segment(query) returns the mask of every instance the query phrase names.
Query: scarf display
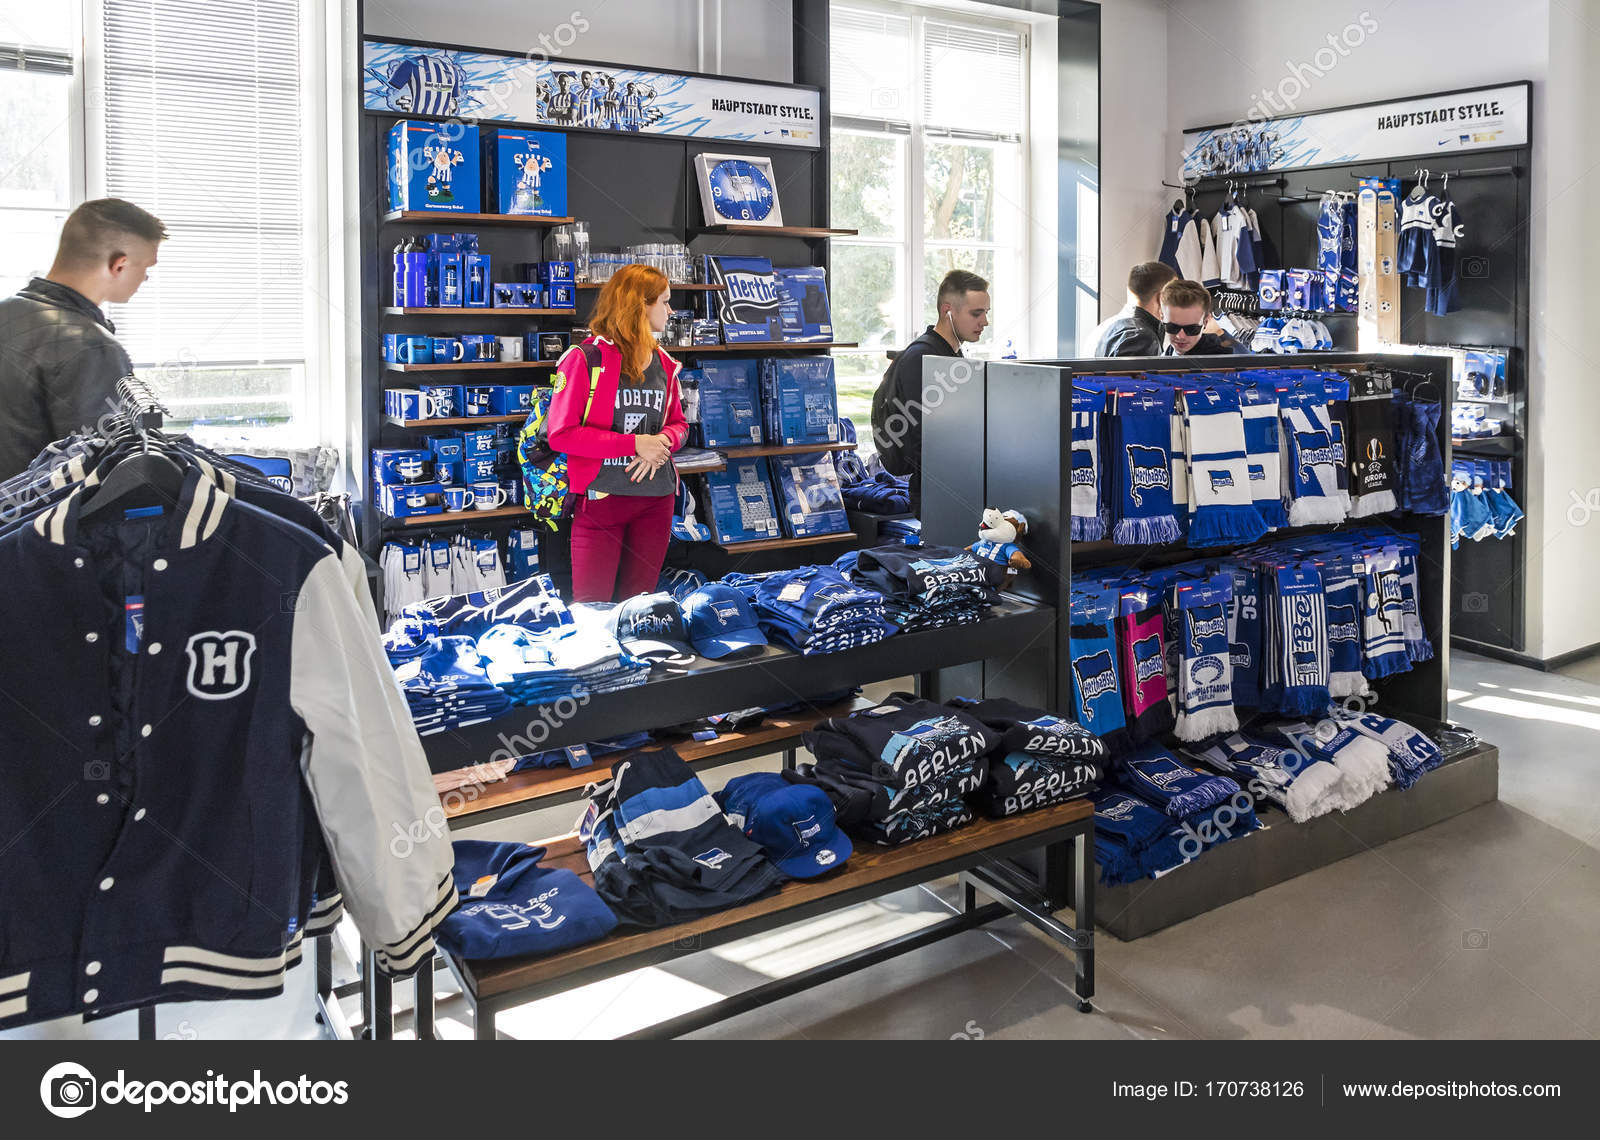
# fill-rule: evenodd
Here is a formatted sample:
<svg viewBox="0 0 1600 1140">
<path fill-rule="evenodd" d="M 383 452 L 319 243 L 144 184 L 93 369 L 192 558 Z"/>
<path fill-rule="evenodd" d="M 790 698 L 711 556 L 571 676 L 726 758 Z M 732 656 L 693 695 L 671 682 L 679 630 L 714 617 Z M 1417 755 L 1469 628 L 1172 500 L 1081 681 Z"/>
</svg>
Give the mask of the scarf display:
<svg viewBox="0 0 1600 1140">
<path fill-rule="evenodd" d="M 1333 721 L 1324 721 L 1315 726 L 1304 723 L 1290 723 L 1279 726 L 1276 731 L 1295 750 L 1311 759 L 1326 761 L 1339 770 L 1342 780 L 1324 797 L 1336 810 L 1349 811 L 1390 785 L 1389 753 L 1385 746 Z"/>
<path fill-rule="evenodd" d="M 1251 793 L 1278 802 L 1296 823 L 1302 823 L 1335 809 L 1331 793 L 1344 782 L 1343 774 L 1333 764 L 1237 734 L 1233 734 L 1206 748 L 1192 751 L 1192 755 L 1214 769 L 1235 779 Z"/>
<path fill-rule="evenodd" d="M 1391 773 L 1396 785 L 1402 788 L 1409 788 L 1426 772 L 1439 766 L 1444 758 L 1438 746 L 1422 733 L 1408 724 L 1373 713 L 1346 719 L 1341 722 L 1355 732 L 1382 745 L 1388 752 Z"/>
<path fill-rule="evenodd" d="M 1289 522 L 1295 526 L 1342 522 L 1346 516 L 1345 502 L 1340 498 L 1338 469 L 1340 452 L 1336 448 L 1323 387 L 1319 380 L 1299 380 L 1280 396 L 1280 408 L 1288 467 L 1284 481 L 1290 495 Z"/>
<path fill-rule="evenodd" d="M 1116 778 L 1125 790 L 1158 807 L 1173 819 L 1181 819 L 1223 804 L 1239 794 L 1242 789 L 1236 781 L 1226 776 L 1202 774 L 1178 762 L 1172 755 L 1159 745 L 1149 745 L 1135 753 L 1120 760 L 1116 769 Z"/>
<path fill-rule="evenodd" d="M 1394 408 L 1391 376 L 1377 373 L 1351 377 L 1349 456 L 1352 498 L 1350 516 L 1356 518 L 1394 511 L 1398 506 L 1395 469 Z"/>
<path fill-rule="evenodd" d="M 1122 611 L 1115 622 L 1124 706 L 1132 741 L 1138 744 L 1152 739 L 1173 728 L 1174 716 L 1168 697 L 1164 616 L 1160 604 L 1151 604 L 1150 592 L 1134 589 L 1123 593 Z"/>
<path fill-rule="evenodd" d="M 1325 568 L 1324 585 L 1327 635 L 1329 650 L 1329 672 L 1328 689 L 1330 697 L 1340 699 L 1363 695 L 1369 692 L 1366 676 L 1362 671 L 1362 563 L 1358 558 L 1352 563 L 1347 559 Z"/>
<path fill-rule="evenodd" d="M 1279 568 L 1268 580 L 1271 589 L 1267 609 L 1271 643 L 1276 647 L 1272 667 L 1273 707 L 1292 715 L 1312 715 L 1325 710 L 1329 702 L 1329 649 L 1326 623 L 1324 591 L 1320 573 L 1310 565 Z"/>
<path fill-rule="evenodd" d="M 1399 485 L 1399 505 L 1402 510 L 1420 514 L 1443 515 L 1451 508 L 1438 432 L 1443 406 L 1437 402 L 1416 400 L 1397 390 L 1394 394 L 1394 409 L 1396 428 L 1396 463 Z"/>
<path fill-rule="evenodd" d="M 1242 562 L 1233 562 L 1222 567 L 1232 577 L 1232 595 L 1229 610 L 1229 653 L 1233 674 L 1233 697 L 1236 707 L 1260 708 L 1262 697 L 1261 649 L 1263 642 L 1259 580 L 1255 568 Z"/>
<path fill-rule="evenodd" d="M 1283 504 L 1282 468 L 1278 398 L 1270 380 L 1241 384 L 1239 391 L 1249 482 L 1253 504 L 1270 530 L 1289 526 L 1288 514 Z"/>
<path fill-rule="evenodd" d="M 1112 480 L 1116 495 L 1116 518 L 1111 539 L 1117 544 L 1152 544 L 1178 542 L 1182 535 L 1174 507 L 1173 463 L 1171 455 L 1171 423 L 1176 398 L 1170 390 L 1150 389 L 1117 397 L 1115 417 L 1110 417 Z"/>
<path fill-rule="evenodd" d="M 1380 552 L 1366 554 L 1364 558 L 1363 597 L 1363 671 L 1368 678 L 1375 679 L 1410 670 L 1411 660 L 1406 648 L 1404 628 L 1404 602 L 1398 549 L 1390 548 Z"/>
<path fill-rule="evenodd" d="M 1116 886 L 1138 881 L 1180 864 L 1185 860 L 1179 849 L 1179 835 L 1169 817 L 1141 799 L 1118 790 L 1104 790 L 1095 796 L 1094 842 L 1100 882 L 1107 886 Z"/>
<path fill-rule="evenodd" d="M 1074 388 L 1071 395 L 1072 425 L 1070 490 L 1071 515 L 1070 540 L 1076 542 L 1097 541 L 1105 537 L 1105 525 L 1100 506 L 1099 428 L 1106 403 L 1105 393 Z"/>
<path fill-rule="evenodd" d="M 1351 505 L 1350 486 L 1350 462 L 1352 457 L 1346 447 L 1351 436 L 1349 406 L 1350 380 L 1343 373 L 1329 372 L 1319 374 L 1327 401 L 1328 419 L 1335 452 L 1335 473 L 1339 496 L 1348 517 Z"/>
<path fill-rule="evenodd" d="M 1402 601 L 1402 625 L 1408 657 L 1414 663 L 1433 659 L 1434 648 L 1422 623 L 1418 602 L 1420 594 L 1417 559 L 1414 553 L 1402 549 L 1400 557 L 1400 570 Z"/>
<path fill-rule="evenodd" d="M 1184 741 L 1196 741 L 1220 733 L 1236 731 L 1239 727 L 1233 701 L 1232 675 L 1226 614 L 1231 603 L 1231 576 L 1219 574 L 1203 581 L 1173 586 L 1168 607 L 1175 615 L 1173 635 L 1180 640 L 1175 734 Z"/>
<path fill-rule="evenodd" d="M 1188 535 L 1189 545 L 1199 547 L 1254 542 L 1266 533 L 1267 525 L 1253 504 L 1238 391 L 1229 385 L 1207 383 L 1201 388 L 1184 391 L 1183 404 L 1192 515 Z"/>
<path fill-rule="evenodd" d="M 1102 741 L 1111 753 L 1126 749 L 1128 733 L 1123 710 L 1123 700 L 1116 662 L 1117 650 L 1112 630 L 1117 604 L 1117 596 L 1107 591 L 1093 594 L 1075 594 L 1071 602 L 1070 651 L 1074 701 L 1078 722 Z"/>
</svg>

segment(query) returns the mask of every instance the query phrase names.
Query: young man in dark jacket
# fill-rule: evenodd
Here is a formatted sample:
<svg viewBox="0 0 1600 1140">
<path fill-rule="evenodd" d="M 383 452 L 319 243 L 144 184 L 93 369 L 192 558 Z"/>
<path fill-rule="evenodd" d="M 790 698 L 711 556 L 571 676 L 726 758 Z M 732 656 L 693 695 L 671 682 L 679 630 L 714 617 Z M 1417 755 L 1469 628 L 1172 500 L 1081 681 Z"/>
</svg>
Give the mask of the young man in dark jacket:
<svg viewBox="0 0 1600 1140">
<path fill-rule="evenodd" d="M 1212 319 L 1210 294 L 1203 285 L 1190 280 L 1176 279 L 1164 286 L 1160 295 L 1163 329 L 1170 341 L 1164 355 L 1215 355 L 1246 354 L 1250 350 L 1233 339 Z"/>
<path fill-rule="evenodd" d="M 944 277 L 937 294 L 938 321 L 908 346 L 891 364 L 872 399 L 872 422 L 875 445 L 886 470 L 895 475 L 910 475 L 911 512 L 920 512 L 924 361 L 927 356 L 958 357 L 963 344 L 977 341 L 988 324 L 991 304 L 987 281 L 976 274 L 956 268 Z"/>
<path fill-rule="evenodd" d="M 116 198 L 84 202 L 66 219 L 55 259 L 46 277 L 35 278 L 15 296 L 0 301 L 0 480 L 23 471 L 47 444 L 92 425 L 113 409 L 116 382 L 131 371 L 130 358 L 113 336 L 115 329 L 100 307 L 108 302 L 125 303 L 136 293 L 157 260 L 158 246 L 168 235 L 160 220 L 137 206 Z"/>
<path fill-rule="evenodd" d="M 1124 308 L 1099 326 L 1092 356 L 1097 357 L 1153 357 L 1161 354 L 1163 346 L 1159 299 L 1162 288 L 1177 277 L 1177 272 L 1160 260 L 1137 264 L 1130 270 L 1127 282 L 1127 303 Z"/>
</svg>

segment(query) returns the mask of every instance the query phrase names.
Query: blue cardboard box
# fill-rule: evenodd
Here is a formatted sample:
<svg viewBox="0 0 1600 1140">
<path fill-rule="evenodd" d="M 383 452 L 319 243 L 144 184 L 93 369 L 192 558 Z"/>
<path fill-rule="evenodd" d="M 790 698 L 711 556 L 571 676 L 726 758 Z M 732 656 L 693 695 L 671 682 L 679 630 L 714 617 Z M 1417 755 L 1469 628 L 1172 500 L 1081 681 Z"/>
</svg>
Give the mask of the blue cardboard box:
<svg viewBox="0 0 1600 1140">
<path fill-rule="evenodd" d="M 839 433 L 834 362 L 830 356 L 769 359 L 761 361 L 764 424 L 768 440 L 785 444 L 837 442 Z"/>
<path fill-rule="evenodd" d="M 575 264 L 570 261 L 545 261 L 539 263 L 536 273 L 537 281 L 543 285 L 570 284 L 575 280 Z"/>
<path fill-rule="evenodd" d="M 391 210 L 474 213 L 481 212 L 480 161 L 478 130 L 461 122 L 403 120 L 392 126 L 389 136 L 389 201 Z"/>
<path fill-rule="evenodd" d="M 379 505 L 382 514 L 392 518 L 401 518 L 444 513 L 443 488 L 438 482 L 410 485 L 387 485 L 380 488 Z"/>
<path fill-rule="evenodd" d="M 786 537 L 797 538 L 824 534 L 847 533 L 851 530 L 831 452 L 820 452 L 800 455 L 774 456 L 771 460 L 773 480 L 778 502 L 778 512 Z"/>
<path fill-rule="evenodd" d="M 458 462 L 464 458 L 462 441 L 460 436 L 452 433 L 448 435 L 432 436 L 427 437 L 424 441 L 440 462 Z"/>
<path fill-rule="evenodd" d="M 459 252 L 429 252 L 427 256 L 427 269 L 426 292 L 427 307 L 461 307 L 463 303 L 463 259 L 465 255 Z"/>
<path fill-rule="evenodd" d="M 470 458 L 464 461 L 464 482 L 468 484 L 483 481 L 498 481 L 498 459 L 492 451 L 489 455 Z"/>
<path fill-rule="evenodd" d="M 703 361 L 700 370 L 700 420 L 702 444 L 706 447 L 758 445 L 763 442 L 761 410 L 757 373 L 760 361 L 752 358 L 729 358 Z"/>
<path fill-rule="evenodd" d="M 574 285 L 568 284 L 552 283 L 544 288 L 545 307 L 553 309 L 575 309 L 576 303 L 576 290 Z"/>
<path fill-rule="evenodd" d="M 492 398 L 496 415 L 510 415 L 528 412 L 531 408 L 534 385 L 505 385 L 498 386 Z"/>
<path fill-rule="evenodd" d="M 717 541 L 724 543 L 754 541 L 780 537 L 780 530 L 766 458 L 731 458 L 725 471 L 706 473 L 709 521 Z"/>
<path fill-rule="evenodd" d="M 485 163 L 485 185 L 492 195 L 489 211 L 503 214 L 560 217 L 567 216 L 567 168 L 565 135 L 561 133 L 519 130 L 502 127 L 484 126 L 482 144 Z"/>
<path fill-rule="evenodd" d="M 462 458 L 469 461 L 477 458 L 488 457 L 492 458 L 495 452 L 496 434 L 492 428 L 462 430 L 461 434 L 462 446 Z"/>
<path fill-rule="evenodd" d="M 424 480 L 434 459 L 433 452 L 422 449 L 395 449 L 374 448 L 371 453 L 372 481 L 375 486 L 398 485 L 408 482 L 419 483 Z"/>
<path fill-rule="evenodd" d="M 491 256 L 483 253 L 470 252 L 462 254 L 462 270 L 463 292 L 461 303 L 464 307 L 491 308 Z"/>
</svg>

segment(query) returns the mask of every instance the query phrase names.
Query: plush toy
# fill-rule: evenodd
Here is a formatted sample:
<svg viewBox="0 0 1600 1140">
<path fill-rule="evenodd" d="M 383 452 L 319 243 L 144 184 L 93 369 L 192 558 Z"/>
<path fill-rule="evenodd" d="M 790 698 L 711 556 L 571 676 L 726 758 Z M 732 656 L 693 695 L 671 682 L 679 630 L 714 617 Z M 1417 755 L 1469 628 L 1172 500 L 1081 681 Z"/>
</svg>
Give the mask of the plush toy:
<svg viewBox="0 0 1600 1140">
<path fill-rule="evenodd" d="M 1020 512 L 986 508 L 983 513 L 979 531 L 979 541 L 966 548 L 978 558 L 996 563 L 1007 570 L 1002 586 L 1007 588 L 1014 582 L 1018 571 L 1031 569 L 1031 563 L 1015 543 L 1027 532 L 1027 521 Z"/>
</svg>

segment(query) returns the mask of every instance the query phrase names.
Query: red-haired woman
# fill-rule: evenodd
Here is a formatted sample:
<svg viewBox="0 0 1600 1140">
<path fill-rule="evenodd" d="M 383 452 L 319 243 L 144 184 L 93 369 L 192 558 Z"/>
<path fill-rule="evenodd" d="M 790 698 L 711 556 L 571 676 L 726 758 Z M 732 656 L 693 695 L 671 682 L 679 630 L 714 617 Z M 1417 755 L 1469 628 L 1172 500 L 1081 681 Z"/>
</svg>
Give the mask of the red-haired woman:
<svg viewBox="0 0 1600 1140">
<path fill-rule="evenodd" d="M 684 444 L 688 428 L 681 409 L 678 378 L 681 365 L 656 345 L 655 334 L 664 330 L 670 311 L 670 285 L 660 270 L 630 264 L 604 284 L 590 321 L 593 334 L 580 346 L 571 347 L 558 363 L 549 415 L 550 448 L 567 454 L 570 489 L 580 496 L 571 530 L 574 601 L 617 601 L 656 588 L 669 541 L 677 481 L 670 455 Z M 588 364 L 598 350 L 598 367 Z"/>
</svg>

